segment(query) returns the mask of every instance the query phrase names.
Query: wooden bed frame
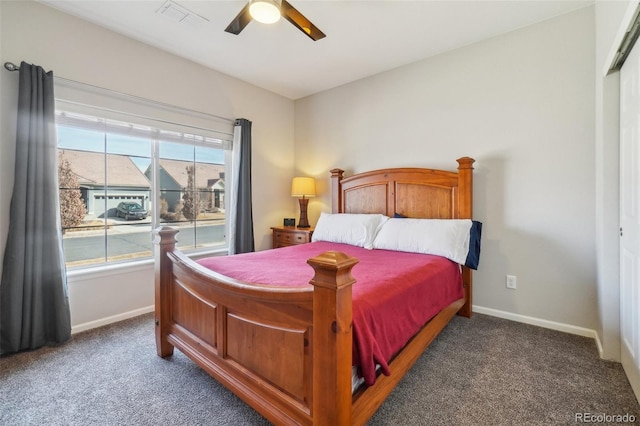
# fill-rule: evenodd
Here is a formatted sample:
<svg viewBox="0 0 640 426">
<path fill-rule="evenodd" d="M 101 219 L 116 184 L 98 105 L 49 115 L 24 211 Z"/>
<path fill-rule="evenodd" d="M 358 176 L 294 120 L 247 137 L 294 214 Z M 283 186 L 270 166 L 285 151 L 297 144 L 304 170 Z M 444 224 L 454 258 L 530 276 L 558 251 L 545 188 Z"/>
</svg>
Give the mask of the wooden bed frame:
<svg viewBox="0 0 640 426">
<path fill-rule="evenodd" d="M 351 380 L 352 332 L 351 328 L 352 314 L 351 287 L 356 281 L 350 273 L 357 260 L 339 252 L 326 252 L 307 261 L 316 272 L 308 288 L 267 287 L 235 280 L 204 268 L 175 249 L 175 228 L 163 227 L 155 230 L 155 316 L 157 352 L 162 358 L 172 355 L 175 346 L 213 377 L 276 425 L 298 424 L 311 425 L 364 425 L 425 349 L 456 313 L 471 317 L 472 290 L 471 271 L 463 266 L 465 297 L 449 305 L 424 326 L 390 363 L 391 375 L 378 377 L 374 385 L 361 387 L 352 395 Z M 331 170 L 333 213 L 382 213 L 392 217 L 396 213 L 415 218 L 472 218 L 472 190 L 473 158 L 458 158 L 458 172 L 412 168 L 387 169 L 368 172 L 345 178 L 341 169 Z"/>
</svg>

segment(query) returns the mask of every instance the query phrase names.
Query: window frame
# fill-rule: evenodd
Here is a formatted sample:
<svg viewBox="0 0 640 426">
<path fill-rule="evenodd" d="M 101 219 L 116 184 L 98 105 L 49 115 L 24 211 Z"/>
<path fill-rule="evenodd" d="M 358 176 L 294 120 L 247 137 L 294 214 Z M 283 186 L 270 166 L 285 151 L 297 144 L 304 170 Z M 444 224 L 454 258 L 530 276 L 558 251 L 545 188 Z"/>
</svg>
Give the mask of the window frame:
<svg viewBox="0 0 640 426">
<path fill-rule="evenodd" d="M 229 248 L 228 221 L 230 210 L 229 202 L 231 198 L 228 193 L 224 195 L 224 227 L 223 240 L 203 247 L 198 247 L 197 234 L 198 223 L 206 222 L 206 219 L 194 219 L 177 222 L 168 222 L 160 219 L 160 196 L 163 191 L 159 177 L 161 157 L 160 147 L 163 142 L 178 143 L 188 146 L 194 150 L 193 165 L 199 164 L 195 157 L 196 147 L 219 149 L 223 150 L 224 184 L 233 176 L 232 148 L 233 144 L 232 133 L 219 130 L 206 129 L 196 126 L 142 117 L 144 124 L 137 124 L 138 115 L 119 112 L 121 119 L 113 119 L 114 111 L 84 104 L 78 113 L 77 103 L 70 111 L 64 108 L 65 101 L 61 101 L 63 106 L 57 105 L 56 112 L 56 131 L 61 126 L 90 129 L 100 131 L 107 137 L 111 128 L 103 123 L 126 123 L 133 127 L 138 126 L 137 131 L 132 133 L 136 135 L 145 134 L 140 130 L 145 128 L 151 149 L 149 154 L 151 174 L 149 190 L 149 199 L 152 207 L 150 217 L 151 234 L 149 238 L 151 250 L 150 255 L 121 260 L 110 259 L 108 248 L 109 240 L 108 226 L 106 220 L 109 216 L 105 201 L 104 249 L 102 260 L 81 265 L 68 264 L 65 255 L 65 265 L 74 271 L 84 271 L 151 262 L 153 258 L 152 230 L 160 226 L 175 226 L 180 223 L 188 223 L 187 229 L 194 234 L 194 245 L 190 247 L 180 247 L 181 251 L 191 256 L 198 257 L 209 254 L 227 253 Z M 95 128 L 88 123 L 69 122 L 69 120 L 58 120 L 66 114 L 74 114 L 76 119 L 80 116 L 96 118 Z M 108 197 L 108 173 L 105 169 L 104 197 Z M 109 117 L 100 117 L 95 112 L 108 111 Z M 227 135 L 226 139 L 210 137 L 213 135 Z M 111 155 L 106 148 L 100 154 Z M 192 132 L 179 131 L 182 129 L 192 129 Z M 157 126 L 152 127 L 148 124 L 156 122 Z M 60 150 L 60 138 L 56 146 Z M 150 208 L 143 204 L 148 211 Z M 201 134 L 195 133 L 200 130 Z"/>
</svg>

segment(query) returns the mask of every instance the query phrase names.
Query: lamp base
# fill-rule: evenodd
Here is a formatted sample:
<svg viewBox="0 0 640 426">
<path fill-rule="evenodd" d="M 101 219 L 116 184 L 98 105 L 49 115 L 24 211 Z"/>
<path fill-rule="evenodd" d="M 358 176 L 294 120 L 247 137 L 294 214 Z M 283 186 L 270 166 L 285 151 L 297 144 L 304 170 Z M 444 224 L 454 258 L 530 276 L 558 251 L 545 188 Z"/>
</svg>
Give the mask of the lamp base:
<svg viewBox="0 0 640 426">
<path fill-rule="evenodd" d="M 301 198 L 299 199 L 300 209 L 300 219 L 299 221 L 298 228 L 309 228 L 310 226 L 307 217 L 307 210 L 309 199 L 305 198 Z"/>
</svg>

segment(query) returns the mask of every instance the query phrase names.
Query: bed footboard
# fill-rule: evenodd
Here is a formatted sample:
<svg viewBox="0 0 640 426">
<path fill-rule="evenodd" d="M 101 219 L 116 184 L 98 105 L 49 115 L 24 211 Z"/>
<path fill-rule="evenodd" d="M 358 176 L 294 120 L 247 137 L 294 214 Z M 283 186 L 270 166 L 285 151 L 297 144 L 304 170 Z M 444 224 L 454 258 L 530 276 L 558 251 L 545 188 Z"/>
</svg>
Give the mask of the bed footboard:
<svg viewBox="0 0 640 426">
<path fill-rule="evenodd" d="M 355 282 L 350 271 L 358 260 L 337 252 L 328 252 L 307 261 L 315 269 L 315 275 L 308 288 L 268 287 L 237 281 L 211 271 L 197 264 L 175 249 L 176 229 L 165 227 L 155 230 L 155 322 L 157 354 L 163 358 L 172 355 L 175 346 L 213 377 L 275 424 L 351 425 L 351 352 L 352 336 L 351 285 Z"/>
</svg>

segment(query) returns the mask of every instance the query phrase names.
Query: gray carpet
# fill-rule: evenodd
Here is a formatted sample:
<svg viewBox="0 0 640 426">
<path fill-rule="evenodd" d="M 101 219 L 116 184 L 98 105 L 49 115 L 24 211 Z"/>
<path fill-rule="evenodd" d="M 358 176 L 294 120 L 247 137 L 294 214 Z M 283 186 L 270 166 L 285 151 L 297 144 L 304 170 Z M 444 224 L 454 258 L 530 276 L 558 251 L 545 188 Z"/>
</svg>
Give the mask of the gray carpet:
<svg viewBox="0 0 640 426">
<path fill-rule="evenodd" d="M 471 319 L 456 317 L 423 355 L 370 421 L 370 425 L 516 425 L 575 424 L 575 413 L 582 413 L 635 416 L 635 423 L 640 425 L 640 409 L 620 364 L 599 360 L 593 340 L 477 314 Z M 167 361 L 156 356 L 153 320 L 151 314 L 75 335 L 68 344 L 0 358 L 0 425 L 267 425 L 267 421 L 211 378 L 178 351 Z"/>
</svg>

